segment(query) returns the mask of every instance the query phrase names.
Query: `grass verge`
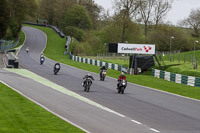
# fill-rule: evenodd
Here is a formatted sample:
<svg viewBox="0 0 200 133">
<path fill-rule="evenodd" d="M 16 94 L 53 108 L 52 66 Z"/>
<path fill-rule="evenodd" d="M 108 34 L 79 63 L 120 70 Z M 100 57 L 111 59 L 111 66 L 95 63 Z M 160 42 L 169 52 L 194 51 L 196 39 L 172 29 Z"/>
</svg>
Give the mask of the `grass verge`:
<svg viewBox="0 0 200 133">
<path fill-rule="evenodd" d="M 25 133 L 29 132 L 38 133 L 72 133 L 70 132 L 76 133 L 80 133 L 84 132 L 77 128 L 61 119 L 42 108 L 31 101 L 28 100 L 19 94 L 8 87 L 1 83 L 0 84 L 0 132 L 3 133 L 3 132 L 8 133 Z"/>
<path fill-rule="evenodd" d="M 127 79 L 129 83 L 130 82 L 141 85 L 153 88 L 180 95 L 200 100 L 200 88 L 198 87 L 193 87 L 185 85 L 167 81 L 162 79 L 158 79 L 152 76 L 151 75 L 149 72 L 148 74 L 142 75 L 127 75 Z M 44 52 L 46 56 L 52 59 L 65 64 L 79 68 L 85 70 L 97 73 L 99 73 L 99 67 L 87 64 L 76 62 L 73 61 L 69 59 L 69 56 L 64 56 L 64 46 L 65 44 L 62 38 L 59 37 L 52 29 L 44 27 L 32 26 L 41 30 L 47 34 L 48 40 L 47 47 Z M 118 77 L 120 74 L 120 72 L 118 71 L 108 69 L 107 75 L 114 78 L 118 78 Z M 57 42 L 49 41 L 49 39 L 58 40 Z"/>
</svg>

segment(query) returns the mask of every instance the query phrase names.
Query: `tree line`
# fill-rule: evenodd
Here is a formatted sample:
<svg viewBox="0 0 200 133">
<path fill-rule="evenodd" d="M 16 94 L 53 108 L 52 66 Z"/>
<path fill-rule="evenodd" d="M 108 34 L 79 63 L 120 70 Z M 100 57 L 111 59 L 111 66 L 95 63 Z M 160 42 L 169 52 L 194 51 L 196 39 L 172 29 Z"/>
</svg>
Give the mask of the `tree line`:
<svg viewBox="0 0 200 133">
<path fill-rule="evenodd" d="M 22 21 L 24 21 L 25 20 L 27 16 L 29 16 L 33 17 L 35 14 L 35 9 L 37 9 L 37 5 L 35 1 L 36 0 L 0 0 L 0 39 L 14 39 L 18 37 L 19 32 L 21 28 Z"/>
<path fill-rule="evenodd" d="M 115 14 L 111 15 L 100 6 L 92 0 L 23 0 L 19 0 L 14 3 L 14 0 L 1 0 L 0 4 L 1 16 L 0 20 L 1 29 L 0 38 L 11 36 L 16 37 L 21 25 L 21 21 L 32 21 L 36 22 L 36 19 L 47 20 L 48 24 L 57 26 L 60 29 L 67 35 L 74 37 L 77 41 L 74 41 L 71 48 L 74 53 L 77 54 L 93 55 L 97 53 L 101 53 L 107 50 L 108 45 L 107 44 L 112 42 L 115 43 L 140 43 L 155 44 L 158 51 L 169 51 L 170 40 L 172 47 L 172 50 L 188 51 L 193 49 L 193 42 L 199 38 L 200 13 L 199 9 L 193 9 L 187 19 L 180 21 L 179 26 L 174 26 L 170 23 L 163 22 L 165 17 L 172 7 L 173 0 L 114 0 L 113 10 Z M 172 35 L 174 39 L 171 40 Z"/>
</svg>

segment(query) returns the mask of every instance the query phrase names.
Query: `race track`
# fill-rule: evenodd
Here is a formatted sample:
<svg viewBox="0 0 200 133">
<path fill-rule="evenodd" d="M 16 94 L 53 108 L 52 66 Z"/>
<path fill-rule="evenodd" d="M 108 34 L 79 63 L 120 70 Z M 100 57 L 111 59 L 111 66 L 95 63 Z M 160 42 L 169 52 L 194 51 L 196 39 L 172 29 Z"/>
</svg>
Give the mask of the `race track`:
<svg viewBox="0 0 200 133">
<path fill-rule="evenodd" d="M 88 72 L 67 65 L 61 64 L 61 70 L 58 75 L 53 75 L 53 67 L 56 62 L 46 58 L 46 59 L 43 65 L 39 65 L 39 60 L 40 54 L 46 46 L 46 35 L 40 30 L 28 27 L 22 27 L 26 35 L 26 40 L 24 45 L 19 53 L 18 57 L 20 61 L 20 66 L 57 84 L 80 95 L 93 101 L 118 113 L 118 114 L 110 112 L 87 103 L 71 96 L 62 93 L 44 85 L 32 80 L 4 70 L 0 70 L 0 79 L 21 92 L 35 101 L 46 107 L 53 112 L 74 123 L 89 132 L 98 133 L 153 133 L 157 132 L 166 133 L 200 133 L 200 101 L 190 99 L 166 93 L 149 88 L 136 85 L 129 83 L 124 95 L 118 94 L 116 90 L 116 79 L 106 77 L 106 81 L 104 82 L 99 81 L 99 74 L 92 74 L 96 80 L 92 83 L 91 91 L 88 93 L 84 92 L 81 85 L 83 76 Z M 31 51 L 27 54 L 25 50 L 29 46 Z M 22 85 L 23 83 L 23 87 L 19 87 Z"/>
</svg>

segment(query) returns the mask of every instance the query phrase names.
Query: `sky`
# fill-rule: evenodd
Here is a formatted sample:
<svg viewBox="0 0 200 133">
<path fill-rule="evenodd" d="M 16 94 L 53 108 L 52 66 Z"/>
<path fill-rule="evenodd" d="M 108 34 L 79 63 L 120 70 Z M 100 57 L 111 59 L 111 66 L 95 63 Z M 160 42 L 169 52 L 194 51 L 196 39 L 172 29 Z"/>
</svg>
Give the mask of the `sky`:
<svg viewBox="0 0 200 133">
<path fill-rule="evenodd" d="M 173 5 L 172 3 L 172 8 L 168 13 L 164 21 L 167 22 L 169 21 L 170 22 L 174 25 L 177 25 L 178 21 L 181 20 L 182 20 L 188 17 L 192 9 L 195 9 L 200 8 L 200 0 L 174 0 Z M 97 4 L 102 6 L 104 9 L 109 10 L 110 10 L 111 14 L 114 9 L 112 9 L 114 1 L 115 0 L 94 0 Z"/>
</svg>

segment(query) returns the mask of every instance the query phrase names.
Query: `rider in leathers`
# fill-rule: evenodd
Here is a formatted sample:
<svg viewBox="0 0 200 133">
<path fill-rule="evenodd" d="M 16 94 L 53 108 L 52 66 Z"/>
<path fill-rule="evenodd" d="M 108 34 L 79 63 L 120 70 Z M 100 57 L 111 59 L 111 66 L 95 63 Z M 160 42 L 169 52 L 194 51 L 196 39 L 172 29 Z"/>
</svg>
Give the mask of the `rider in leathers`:
<svg viewBox="0 0 200 133">
<path fill-rule="evenodd" d="M 93 76 L 89 73 L 88 74 L 84 76 L 83 80 L 84 80 L 82 84 L 83 88 L 85 84 L 87 78 L 92 78 L 90 79 L 94 80 Z"/>
<path fill-rule="evenodd" d="M 124 72 L 122 72 L 118 79 L 117 90 L 119 87 L 119 85 L 121 80 L 125 80 L 126 82 L 126 75 L 125 77 Z M 127 87 L 127 82 L 126 85 Z"/>
<path fill-rule="evenodd" d="M 100 77 L 101 79 L 102 75 L 103 70 L 107 70 L 105 66 L 102 66 L 100 69 Z"/>
</svg>

